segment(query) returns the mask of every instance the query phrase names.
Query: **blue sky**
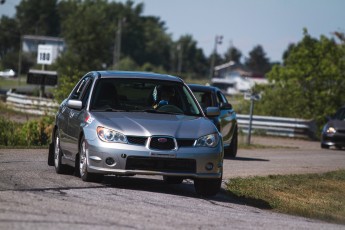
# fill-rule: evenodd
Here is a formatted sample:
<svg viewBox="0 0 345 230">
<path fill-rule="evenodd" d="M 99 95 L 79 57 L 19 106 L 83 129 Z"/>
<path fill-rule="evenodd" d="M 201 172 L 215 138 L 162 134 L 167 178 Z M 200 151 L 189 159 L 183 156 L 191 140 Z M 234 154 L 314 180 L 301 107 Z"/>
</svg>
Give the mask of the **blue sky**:
<svg viewBox="0 0 345 230">
<path fill-rule="evenodd" d="M 345 0 L 132 0 L 136 3 L 143 2 L 145 6 L 144 11 L 144 15 L 152 15 L 160 17 L 166 24 L 167 32 L 171 34 L 175 41 L 182 35 L 189 34 L 198 42 L 198 47 L 202 48 L 207 56 L 212 52 L 214 45 L 215 35 L 223 35 L 223 43 L 217 47 L 217 51 L 222 54 L 228 49 L 231 43 L 241 51 L 243 56 L 247 57 L 250 50 L 255 46 L 259 44 L 263 47 L 270 61 L 281 61 L 281 56 L 289 44 L 299 42 L 303 35 L 303 27 L 307 28 L 309 33 L 313 36 L 318 38 L 322 34 L 328 37 L 333 37 L 332 32 L 336 31 L 345 32 Z M 15 12 L 15 7 L 21 0 L 6 0 L 5 4 L 0 6 L 0 15 L 4 15 L 13 16 Z"/>
</svg>

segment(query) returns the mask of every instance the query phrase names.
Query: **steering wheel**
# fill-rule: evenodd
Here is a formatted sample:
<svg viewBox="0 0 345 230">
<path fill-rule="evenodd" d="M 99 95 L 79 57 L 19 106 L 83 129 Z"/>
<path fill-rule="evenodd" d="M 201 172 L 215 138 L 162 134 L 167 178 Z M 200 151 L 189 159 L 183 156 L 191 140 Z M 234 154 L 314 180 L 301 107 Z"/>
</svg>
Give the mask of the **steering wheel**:
<svg viewBox="0 0 345 230">
<path fill-rule="evenodd" d="M 169 104 L 167 105 L 163 105 L 157 108 L 158 111 L 172 113 L 179 113 L 183 114 L 184 113 L 183 110 L 182 110 L 178 107 L 174 105 L 169 105 Z"/>
</svg>

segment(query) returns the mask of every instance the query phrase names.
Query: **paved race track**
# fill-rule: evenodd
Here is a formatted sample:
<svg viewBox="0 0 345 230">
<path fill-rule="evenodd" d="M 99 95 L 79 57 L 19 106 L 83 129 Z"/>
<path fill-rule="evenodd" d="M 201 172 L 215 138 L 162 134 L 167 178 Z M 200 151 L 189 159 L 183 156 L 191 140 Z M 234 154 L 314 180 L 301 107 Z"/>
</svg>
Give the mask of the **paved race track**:
<svg viewBox="0 0 345 230">
<path fill-rule="evenodd" d="M 214 197 L 210 199 L 200 197 L 195 194 L 192 181 L 186 180 L 180 185 L 165 185 L 160 177 L 123 177 L 107 176 L 102 183 L 86 183 L 72 175 L 56 175 L 54 168 L 47 165 L 47 150 L 37 149 L 24 150 L 16 149 L 0 149 L 0 229 L 172 229 L 345 229 L 344 225 L 336 225 L 314 220 L 275 213 L 269 210 L 263 210 L 243 205 L 238 201 L 227 197 L 224 190 Z M 290 141 L 290 148 L 287 143 L 280 144 L 275 139 L 268 141 L 271 145 L 286 146 L 279 148 L 244 150 L 239 150 L 238 159 L 225 159 L 224 166 L 225 179 L 240 176 L 316 172 L 321 172 L 345 168 L 345 151 L 327 150 L 321 150 L 318 143 L 294 140 Z M 256 139 L 258 143 L 265 140 Z"/>
</svg>

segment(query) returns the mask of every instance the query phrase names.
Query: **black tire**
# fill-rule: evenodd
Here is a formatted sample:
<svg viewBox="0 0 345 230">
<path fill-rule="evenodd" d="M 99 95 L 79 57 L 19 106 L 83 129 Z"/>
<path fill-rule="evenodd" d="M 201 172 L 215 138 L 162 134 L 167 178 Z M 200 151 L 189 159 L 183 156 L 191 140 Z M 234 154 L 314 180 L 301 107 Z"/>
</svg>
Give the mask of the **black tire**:
<svg viewBox="0 0 345 230">
<path fill-rule="evenodd" d="M 329 149 L 331 147 L 329 145 L 321 144 L 321 148 L 324 149 Z"/>
<path fill-rule="evenodd" d="M 208 197 L 210 196 L 214 196 L 220 191 L 222 180 L 222 176 L 221 178 L 213 179 L 194 179 L 194 187 L 196 191 L 196 193 L 202 196 Z"/>
<path fill-rule="evenodd" d="M 236 126 L 231 142 L 229 147 L 225 148 L 224 147 L 224 152 L 225 156 L 229 156 L 230 157 L 235 158 L 237 154 L 238 144 L 238 137 L 237 126 Z"/>
<path fill-rule="evenodd" d="M 53 142 L 49 144 L 48 159 L 48 165 L 50 166 L 54 166 L 54 144 Z"/>
<path fill-rule="evenodd" d="M 70 172 L 70 168 L 66 165 L 63 165 L 62 162 L 62 157 L 63 153 L 60 147 L 60 137 L 58 131 L 56 131 L 53 144 L 54 150 L 54 164 L 56 172 L 56 173 L 61 174 L 65 174 Z"/>
<path fill-rule="evenodd" d="M 163 179 L 165 183 L 170 184 L 180 184 L 182 183 L 184 179 L 182 177 L 170 176 L 163 176 Z"/>
<path fill-rule="evenodd" d="M 77 168 L 75 169 L 79 171 L 75 173 L 77 174 L 75 175 L 79 175 L 82 180 L 88 182 L 98 182 L 102 181 L 103 177 L 103 174 L 97 174 L 88 172 L 87 167 L 88 163 L 88 159 L 86 155 L 86 151 L 85 147 L 86 143 L 84 137 L 85 136 L 82 136 L 79 146 L 79 153 L 76 160 L 76 164 L 78 164 Z"/>
</svg>

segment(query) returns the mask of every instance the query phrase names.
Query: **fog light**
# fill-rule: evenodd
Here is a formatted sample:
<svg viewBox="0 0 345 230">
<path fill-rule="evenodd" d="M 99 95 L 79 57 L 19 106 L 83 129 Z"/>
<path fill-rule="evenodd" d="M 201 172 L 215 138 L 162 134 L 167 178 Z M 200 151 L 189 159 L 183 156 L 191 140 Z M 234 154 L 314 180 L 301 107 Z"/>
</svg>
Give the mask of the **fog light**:
<svg viewBox="0 0 345 230">
<path fill-rule="evenodd" d="M 105 161 L 107 165 L 114 165 L 115 161 L 113 158 L 109 157 L 108 158 L 107 157 Z"/>
<path fill-rule="evenodd" d="M 210 163 L 207 163 L 205 167 L 207 171 L 208 169 L 209 171 L 212 170 L 214 166 L 213 163 L 209 162 Z"/>
</svg>

